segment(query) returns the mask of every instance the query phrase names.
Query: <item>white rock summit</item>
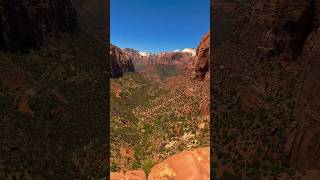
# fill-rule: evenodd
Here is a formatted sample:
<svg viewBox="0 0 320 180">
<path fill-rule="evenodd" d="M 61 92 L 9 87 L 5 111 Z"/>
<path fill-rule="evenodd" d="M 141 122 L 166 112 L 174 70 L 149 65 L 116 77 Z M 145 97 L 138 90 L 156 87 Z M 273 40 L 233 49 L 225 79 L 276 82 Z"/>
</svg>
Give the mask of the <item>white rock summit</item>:
<svg viewBox="0 0 320 180">
<path fill-rule="evenodd" d="M 193 54 L 192 55 L 192 57 L 196 56 L 196 49 L 190 48 L 186 48 L 181 52 L 185 52 Z"/>
<path fill-rule="evenodd" d="M 173 51 L 170 51 L 173 52 L 178 52 L 189 53 L 193 54 L 192 55 L 193 58 L 196 54 L 196 49 L 190 48 L 186 48 L 182 51 L 181 51 L 177 49 Z M 157 53 L 153 53 L 141 51 L 139 52 L 138 52 L 141 56 L 146 57 L 153 55 L 159 55 L 163 54 L 170 53 L 170 52 L 163 52 Z"/>
<path fill-rule="evenodd" d="M 150 56 L 150 53 L 146 52 L 138 52 L 140 55 L 145 57 Z"/>
</svg>

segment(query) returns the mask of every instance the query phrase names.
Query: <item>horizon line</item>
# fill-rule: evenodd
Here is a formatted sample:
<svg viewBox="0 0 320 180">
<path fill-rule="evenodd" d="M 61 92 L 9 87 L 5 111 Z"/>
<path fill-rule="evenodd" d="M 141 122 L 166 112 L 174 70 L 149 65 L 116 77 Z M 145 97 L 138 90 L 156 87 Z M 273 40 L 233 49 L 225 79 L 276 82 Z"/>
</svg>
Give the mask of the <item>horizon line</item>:
<svg viewBox="0 0 320 180">
<path fill-rule="evenodd" d="M 173 50 L 166 50 L 158 51 L 154 51 L 142 50 L 131 47 L 122 47 L 114 43 L 110 42 L 110 44 L 117 46 L 118 48 L 125 49 L 133 49 L 139 52 L 154 53 L 168 52 L 172 52 L 176 50 L 178 50 L 182 52 L 184 49 L 189 49 L 187 48 L 195 49 L 196 51 L 197 47 L 186 47 L 182 49 L 176 48 L 171 49 Z"/>
</svg>

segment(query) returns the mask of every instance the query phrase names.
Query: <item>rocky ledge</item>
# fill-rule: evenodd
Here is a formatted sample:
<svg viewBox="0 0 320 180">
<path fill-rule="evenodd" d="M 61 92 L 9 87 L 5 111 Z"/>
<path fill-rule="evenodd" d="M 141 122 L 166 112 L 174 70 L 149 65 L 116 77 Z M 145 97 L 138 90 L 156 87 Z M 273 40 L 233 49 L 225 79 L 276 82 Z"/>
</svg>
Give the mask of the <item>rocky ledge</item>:
<svg viewBox="0 0 320 180">
<path fill-rule="evenodd" d="M 110 180 L 120 180 L 124 179 L 129 180 L 166 180 L 170 179 L 181 180 L 189 179 L 196 180 L 210 180 L 210 147 L 204 147 L 193 150 L 181 152 L 168 158 L 162 162 L 152 167 L 150 172 L 147 176 L 143 170 L 122 171 L 122 172 L 111 173 Z"/>
</svg>

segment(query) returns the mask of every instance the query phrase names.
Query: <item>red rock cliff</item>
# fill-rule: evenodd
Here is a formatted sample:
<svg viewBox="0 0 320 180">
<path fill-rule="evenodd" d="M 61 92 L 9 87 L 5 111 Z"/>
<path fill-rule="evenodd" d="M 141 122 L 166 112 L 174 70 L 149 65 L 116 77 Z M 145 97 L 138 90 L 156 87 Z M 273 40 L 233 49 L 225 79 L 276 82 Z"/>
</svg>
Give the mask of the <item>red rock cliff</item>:
<svg viewBox="0 0 320 180">
<path fill-rule="evenodd" d="M 62 32 L 73 33 L 78 29 L 78 22 L 76 18 L 76 12 L 71 3 L 70 0 L 57 0 L 53 1 L 47 0 L 43 1 L 23 0 L 2 0 L 0 3 L 0 50 L 11 51 L 24 51 L 41 46 L 48 34 L 55 35 Z"/>
<path fill-rule="evenodd" d="M 134 68 L 132 60 L 123 50 L 111 44 L 110 43 L 110 48 L 111 72 L 111 77 L 114 78 L 122 76 L 124 73 L 129 72 L 134 72 Z"/>
<path fill-rule="evenodd" d="M 210 32 L 208 32 L 203 38 L 198 47 L 196 52 L 195 65 L 195 78 L 201 80 L 205 77 L 206 73 L 209 72 L 210 60 Z"/>
<path fill-rule="evenodd" d="M 233 20 L 237 22 L 229 41 L 223 42 L 213 53 L 215 75 L 212 79 L 216 106 L 213 113 L 217 114 L 216 123 L 221 125 L 228 120 L 228 127 L 220 126 L 214 129 L 216 138 L 226 128 L 232 127 L 237 131 L 245 127 L 246 137 L 239 134 L 232 140 L 239 139 L 238 144 L 246 143 L 240 140 L 246 138 L 252 143 L 245 148 L 264 149 L 260 152 L 260 157 L 256 157 L 245 152 L 239 147 L 233 148 L 249 161 L 255 161 L 263 164 L 268 163 L 275 167 L 279 167 L 284 164 L 289 167 L 307 170 L 320 168 L 320 155 L 319 143 L 320 127 L 320 104 L 320 88 L 318 81 L 320 65 L 318 61 L 320 57 L 319 25 L 320 19 L 320 2 L 316 0 L 301 0 L 297 1 L 277 0 L 265 1 L 249 1 L 249 6 L 241 17 Z M 214 146 L 222 148 L 226 146 L 217 142 Z M 217 155 L 217 162 L 224 157 Z M 252 125 L 243 123 L 245 121 L 252 122 Z M 222 120 L 223 115 L 231 116 Z M 243 119 L 240 121 L 230 119 Z M 217 172 L 221 172 L 220 168 Z"/>
</svg>

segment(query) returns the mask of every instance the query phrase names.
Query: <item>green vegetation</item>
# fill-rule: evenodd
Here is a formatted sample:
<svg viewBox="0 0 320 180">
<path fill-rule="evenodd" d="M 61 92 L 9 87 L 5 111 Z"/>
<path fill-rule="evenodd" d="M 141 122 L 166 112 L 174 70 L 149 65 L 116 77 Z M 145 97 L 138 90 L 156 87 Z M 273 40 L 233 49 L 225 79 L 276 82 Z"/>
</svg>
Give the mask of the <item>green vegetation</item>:
<svg viewBox="0 0 320 180">
<path fill-rule="evenodd" d="M 14 175 L 18 179 L 27 179 L 31 177 L 35 179 L 88 179 L 104 177 L 108 165 L 105 161 L 105 138 L 107 133 L 105 129 L 105 110 L 106 104 L 104 91 L 105 87 L 106 71 L 108 67 L 105 56 L 95 40 L 85 34 L 71 35 L 64 34 L 61 38 L 49 39 L 47 45 L 39 50 L 35 50 L 28 54 L 0 53 L 0 75 L 2 79 L 14 77 L 21 80 L 26 79 L 25 83 L 12 81 L 22 87 L 20 91 L 12 90 L 8 85 L 0 88 L 0 99 L 1 103 L 0 114 L 0 136 L 3 143 L 0 147 L 0 179 L 8 179 Z M 27 102 L 34 115 L 18 111 L 16 99 L 23 93 L 23 89 L 32 89 L 35 93 L 29 96 Z"/>
<path fill-rule="evenodd" d="M 221 180 L 238 180 L 242 179 L 240 175 L 234 174 L 227 171 L 225 171 L 220 179 Z"/>
<path fill-rule="evenodd" d="M 159 74 L 161 79 L 165 79 L 165 78 L 179 74 L 180 72 L 175 66 L 169 65 L 160 64 L 156 65 L 156 70 L 158 74 Z"/>
<path fill-rule="evenodd" d="M 147 125 L 149 124 L 144 124 L 145 132 L 142 132 L 138 124 L 139 120 L 136 116 L 133 111 L 134 110 L 139 107 L 148 107 L 151 100 L 155 98 L 152 94 L 147 93 L 153 91 L 160 91 L 157 96 L 163 95 L 167 92 L 159 89 L 159 85 L 150 82 L 138 73 L 130 73 L 118 79 L 112 79 L 110 84 L 118 84 L 121 90 L 120 98 L 115 96 L 115 95 L 111 90 L 110 95 L 111 119 L 110 123 L 111 131 L 111 142 L 119 143 L 128 147 L 137 146 L 134 150 L 135 152 L 136 161 L 131 162 L 131 168 L 142 168 L 142 166 L 146 166 L 146 169 L 149 164 L 145 164 L 144 160 L 149 154 L 146 150 L 150 144 L 149 140 L 152 136 L 151 131 L 153 130 Z M 111 145 L 111 151 L 115 153 L 115 152 L 119 151 L 119 146 L 114 147 L 113 149 Z M 115 162 L 110 162 L 112 163 L 121 166 Z M 115 155 L 120 157 L 120 154 Z"/>
<path fill-rule="evenodd" d="M 214 114 L 215 123 L 211 130 L 213 133 L 213 147 L 216 147 L 216 155 L 217 159 L 215 170 L 216 172 L 220 165 L 230 168 L 230 172 L 242 175 L 244 179 L 261 179 L 264 177 L 276 176 L 282 173 L 287 174 L 292 174 L 292 169 L 288 168 L 289 166 L 288 154 L 284 147 L 286 139 L 286 128 L 290 126 L 294 120 L 293 115 L 293 110 L 296 106 L 295 101 L 297 78 L 295 72 L 287 72 L 276 62 L 265 61 L 251 62 L 250 59 L 245 59 L 246 61 L 240 69 L 244 72 L 249 72 L 250 75 L 243 76 L 241 73 L 234 69 L 230 69 L 228 73 L 222 72 L 213 77 L 213 82 L 219 82 L 219 85 L 213 84 L 213 94 Z M 259 98 L 263 102 L 261 106 L 254 110 L 245 104 L 254 102 L 242 102 L 246 100 L 257 102 Z M 239 86 L 248 89 L 253 88 L 253 92 L 248 95 L 241 95 Z M 237 178 L 229 174 L 223 174 L 228 179 Z M 271 72 L 278 72 L 279 76 L 271 76 Z M 220 112 L 216 111 L 219 107 Z"/>
<path fill-rule="evenodd" d="M 143 64 L 140 64 L 136 63 L 135 65 L 134 63 L 135 72 L 138 72 L 142 70 L 147 66 Z"/>
<path fill-rule="evenodd" d="M 152 161 L 154 160 L 149 159 L 145 160 L 142 164 L 142 168 L 146 174 L 149 174 L 151 169 L 154 165 L 155 163 Z"/>
<path fill-rule="evenodd" d="M 112 163 L 110 169 L 111 172 L 115 172 L 119 170 L 118 166 L 114 163 Z"/>
<path fill-rule="evenodd" d="M 209 145 L 209 120 L 205 121 L 201 119 L 197 102 L 198 97 L 189 97 L 185 95 L 181 89 L 172 91 L 164 90 L 164 85 L 155 81 L 151 81 L 139 73 L 129 73 L 118 79 L 111 79 L 110 101 L 111 117 L 110 125 L 111 143 L 111 166 L 114 164 L 121 169 L 143 169 L 147 173 L 154 164 L 176 153 L 180 152 L 188 147 L 194 148 Z M 200 131 L 197 125 L 202 121 L 207 125 Z M 129 155 L 120 152 L 122 148 L 128 149 Z"/>
</svg>

